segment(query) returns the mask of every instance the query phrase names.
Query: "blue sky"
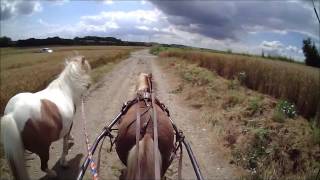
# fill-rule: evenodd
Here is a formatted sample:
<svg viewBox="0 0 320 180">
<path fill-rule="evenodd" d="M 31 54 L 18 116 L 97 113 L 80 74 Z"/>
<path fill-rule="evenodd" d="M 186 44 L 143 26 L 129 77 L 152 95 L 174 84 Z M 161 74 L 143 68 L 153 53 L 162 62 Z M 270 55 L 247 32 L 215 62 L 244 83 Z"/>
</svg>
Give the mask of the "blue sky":
<svg viewBox="0 0 320 180">
<path fill-rule="evenodd" d="M 261 54 L 262 50 L 267 54 L 288 56 L 303 61 L 303 54 L 301 50 L 303 38 L 311 37 L 319 47 L 319 26 L 310 1 L 265 1 L 261 0 L 241 1 L 223 1 L 219 0 L 203 1 L 196 0 L 180 1 L 105 1 L 100 1 L 36 0 L 31 1 L 1 0 L 0 36 L 10 36 L 14 40 L 34 37 L 41 38 L 56 36 L 67 38 L 73 38 L 77 36 L 95 35 L 100 36 L 114 36 L 123 40 L 138 41 L 150 41 L 164 43 L 173 43 L 213 49 L 224 50 L 231 49 L 235 52 L 243 52 Z M 319 0 L 315 4 L 319 8 Z"/>
</svg>

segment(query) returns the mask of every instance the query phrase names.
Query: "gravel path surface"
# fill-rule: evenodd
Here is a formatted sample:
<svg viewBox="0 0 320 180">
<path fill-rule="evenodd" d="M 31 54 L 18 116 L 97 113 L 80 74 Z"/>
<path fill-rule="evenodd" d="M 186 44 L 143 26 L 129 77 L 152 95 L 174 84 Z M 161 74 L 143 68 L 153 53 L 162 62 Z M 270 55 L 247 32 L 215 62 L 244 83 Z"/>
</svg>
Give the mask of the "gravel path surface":
<svg viewBox="0 0 320 180">
<path fill-rule="evenodd" d="M 205 179 L 229 180 L 237 178 L 235 174 L 236 170 L 221 156 L 211 139 L 213 137 L 208 135 L 208 131 L 203 123 L 197 120 L 200 118 L 198 110 L 190 107 L 183 104 L 181 97 L 177 94 L 168 93 L 178 85 L 169 80 L 173 75 L 166 74 L 164 70 L 157 64 L 155 56 L 149 54 L 148 50 L 142 50 L 132 53 L 130 57 L 116 65 L 111 72 L 106 74 L 104 78 L 88 92 L 85 104 L 85 111 L 87 119 L 87 128 L 90 138 L 90 142 L 93 142 L 94 138 L 100 133 L 103 126 L 109 123 L 112 119 L 120 111 L 123 102 L 129 100 L 134 96 L 137 76 L 140 72 L 152 73 L 156 83 L 156 92 L 159 99 L 167 105 L 177 126 L 183 130 L 191 145 L 198 160 Z M 86 148 L 83 129 L 83 121 L 81 116 L 80 105 L 74 119 L 74 123 L 72 133 L 75 139 L 75 143 L 71 148 L 67 157 L 69 161 L 69 168 L 65 169 L 59 166 L 59 159 L 62 152 L 62 141 L 55 142 L 51 147 L 50 154 L 49 167 L 53 167 L 58 172 L 58 179 L 76 179 L 80 166 L 83 161 L 86 154 Z M 118 179 L 121 171 L 124 167 L 120 161 L 114 149 L 110 154 L 108 151 L 110 145 L 107 138 L 101 151 L 100 174 L 101 179 Z M 40 169 L 40 159 L 35 155 L 28 155 L 28 160 L 27 162 L 29 174 L 32 179 L 46 179 L 45 175 Z M 187 157 L 187 153 L 184 151 L 183 166 L 183 179 L 196 179 L 192 167 Z M 167 172 L 167 179 L 177 179 L 177 159 Z M 84 179 L 92 179 L 87 171 Z M 99 154 L 97 150 L 95 155 Z"/>
</svg>

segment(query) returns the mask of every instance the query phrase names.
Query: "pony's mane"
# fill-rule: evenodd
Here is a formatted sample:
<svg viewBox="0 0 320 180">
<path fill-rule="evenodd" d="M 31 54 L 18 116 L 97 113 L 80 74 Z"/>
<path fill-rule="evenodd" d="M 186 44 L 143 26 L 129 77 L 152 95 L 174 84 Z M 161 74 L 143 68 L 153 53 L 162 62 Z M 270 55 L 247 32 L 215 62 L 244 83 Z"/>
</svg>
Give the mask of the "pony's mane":
<svg viewBox="0 0 320 180">
<path fill-rule="evenodd" d="M 89 75 L 85 72 L 81 63 L 81 59 L 85 57 L 78 55 L 77 56 L 69 57 L 65 59 L 65 65 L 64 70 L 60 73 L 56 79 L 49 84 L 48 88 L 55 88 L 60 87 L 58 88 L 63 88 L 63 86 L 71 86 L 72 90 L 78 90 L 80 91 L 86 88 L 86 86 L 90 83 L 90 79 Z M 86 65 L 89 70 L 91 68 L 90 67 L 88 63 L 86 61 Z"/>
</svg>

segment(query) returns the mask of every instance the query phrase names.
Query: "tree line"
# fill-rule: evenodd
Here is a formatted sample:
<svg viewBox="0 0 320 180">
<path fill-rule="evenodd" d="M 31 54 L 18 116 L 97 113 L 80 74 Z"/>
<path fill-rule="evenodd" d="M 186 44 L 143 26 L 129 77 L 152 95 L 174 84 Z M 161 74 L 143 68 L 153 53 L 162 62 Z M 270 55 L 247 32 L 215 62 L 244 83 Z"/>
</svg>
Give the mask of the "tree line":
<svg viewBox="0 0 320 180">
<path fill-rule="evenodd" d="M 153 43 L 137 42 L 123 41 L 119 39 L 112 37 L 84 36 L 86 37 L 76 37 L 72 39 L 66 39 L 58 37 L 49 37 L 45 39 L 41 39 L 31 38 L 23 40 L 13 41 L 8 37 L 4 36 L 0 38 L 0 47 L 21 47 L 36 46 L 59 45 L 110 45 L 133 46 L 151 46 Z M 305 57 L 305 64 L 309 66 L 318 67 L 320 68 L 320 55 L 316 47 L 314 42 L 309 38 L 303 40 L 303 45 L 302 49 Z M 183 46 L 181 45 L 175 45 L 178 46 Z"/>
<path fill-rule="evenodd" d="M 0 47 L 21 47 L 38 46 L 59 45 L 106 45 L 137 46 L 152 46 L 150 45 L 152 44 L 143 42 L 123 41 L 121 41 L 123 40 L 112 37 L 100 37 L 94 36 L 76 37 L 72 39 L 66 39 L 58 37 L 49 37 L 45 39 L 41 39 L 31 38 L 23 40 L 12 41 L 11 38 L 7 37 L 3 36 L 5 37 L 0 37 Z"/>
</svg>

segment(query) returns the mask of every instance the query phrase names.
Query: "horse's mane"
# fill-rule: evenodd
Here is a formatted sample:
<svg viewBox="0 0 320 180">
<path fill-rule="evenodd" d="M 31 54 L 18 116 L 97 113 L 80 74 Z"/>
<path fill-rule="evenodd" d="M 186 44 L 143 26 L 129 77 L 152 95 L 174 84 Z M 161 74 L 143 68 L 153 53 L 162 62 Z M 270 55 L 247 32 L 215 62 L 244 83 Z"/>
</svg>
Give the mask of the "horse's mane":
<svg viewBox="0 0 320 180">
<path fill-rule="evenodd" d="M 85 57 L 81 56 L 78 55 L 76 56 L 66 58 L 64 70 L 60 73 L 56 79 L 51 82 L 48 86 L 48 88 L 61 88 L 61 89 L 65 86 L 72 86 L 73 91 L 74 90 L 81 90 L 85 88 L 88 84 L 90 82 L 90 78 L 88 74 L 86 73 L 81 64 L 81 59 Z M 85 64 L 88 66 L 89 70 L 90 68 L 89 64 Z"/>
</svg>

